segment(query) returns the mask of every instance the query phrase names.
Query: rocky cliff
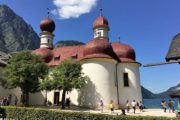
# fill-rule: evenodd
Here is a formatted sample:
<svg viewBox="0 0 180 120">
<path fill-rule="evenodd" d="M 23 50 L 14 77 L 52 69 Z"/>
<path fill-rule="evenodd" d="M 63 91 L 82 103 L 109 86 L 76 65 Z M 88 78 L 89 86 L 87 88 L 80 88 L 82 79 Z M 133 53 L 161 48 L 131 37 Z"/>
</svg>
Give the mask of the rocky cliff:
<svg viewBox="0 0 180 120">
<path fill-rule="evenodd" d="M 38 36 L 34 31 L 31 26 L 26 23 L 22 18 L 14 13 L 8 6 L 4 5 L 0 5 L 0 51 L 7 52 L 5 53 L 19 51 L 25 49 L 35 49 L 39 47 L 40 41 Z"/>
</svg>

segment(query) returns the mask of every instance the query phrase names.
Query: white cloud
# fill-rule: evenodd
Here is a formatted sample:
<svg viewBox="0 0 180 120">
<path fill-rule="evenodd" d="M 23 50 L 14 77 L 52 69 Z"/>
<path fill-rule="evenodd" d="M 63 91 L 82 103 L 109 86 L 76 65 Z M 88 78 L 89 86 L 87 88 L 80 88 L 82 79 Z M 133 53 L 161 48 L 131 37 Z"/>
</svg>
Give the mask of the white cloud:
<svg viewBox="0 0 180 120">
<path fill-rule="evenodd" d="M 61 20 L 62 19 L 77 18 L 81 15 L 87 13 L 89 13 L 92 9 L 92 8 L 96 6 L 98 0 L 53 0 L 53 3 L 57 8 L 51 11 L 54 14 L 59 16 Z"/>
</svg>

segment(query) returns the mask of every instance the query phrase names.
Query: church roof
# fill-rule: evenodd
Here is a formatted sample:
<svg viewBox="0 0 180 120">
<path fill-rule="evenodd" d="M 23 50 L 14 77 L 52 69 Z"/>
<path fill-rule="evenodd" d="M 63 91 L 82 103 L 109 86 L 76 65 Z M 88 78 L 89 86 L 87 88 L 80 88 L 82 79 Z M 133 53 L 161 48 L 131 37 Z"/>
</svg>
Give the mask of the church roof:
<svg viewBox="0 0 180 120">
<path fill-rule="evenodd" d="M 42 32 L 48 32 L 52 33 L 55 29 L 55 24 L 53 20 L 48 17 L 48 18 L 43 19 L 40 23 L 40 27 Z"/>
<path fill-rule="evenodd" d="M 103 16 L 99 16 L 94 22 L 93 25 L 93 29 L 94 29 L 98 27 L 105 27 L 109 29 L 109 24 L 107 19 Z"/>
<path fill-rule="evenodd" d="M 7 63 L 4 61 L 0 59 L 0 68 L 2 66 L 6 66 Z"/>
<path fill-rule="evenodd" d="M 70 46 L 55 48 L 52 50 L 53 57 L 48 64 L 50 66 L 54 66 L 58 65 L 63 61 L 70 58 L 77 60 L 79 60 L 83 58 L 83 53 L 84 45 L 81 45 L 77 46 Z"/>
<path fill-rule="evenodd" d="M 41 56 L 49 66 L 54 66 L 58 65 L 63 61 L 67 59 L 71 58 L 75 60 L 80 61 L 86 59 L 98 58 L 102 58 L 113 59 L 119 62 L 132 63 L 137 63 L 135 60 L 135 53 L 133 49 L 131 47 L 123 46 L 125 44 L 121 44 L 121 46 L 115 47 L 114 46 L 115 44 L 119 44 L 118 43 L 114 43 L 110 44 L 110 43 L 103 39 L 99 41 L 98 39 L 94 39 L 85 45 L 72 46 L 68 46 L 60 47 L 52 49 L 44 48 L 40 48 L 32 52 L 33 54 L 37 54 Z M 124 49 L 124 48 L 128 48 L 129 49 Z M 119 52 L 118 50 L 119 48 Z M 114 51 L 115 50 L 117 51 Z M 127 50 L 129 51 L 126 51 Z"/>
<path fill-rule="evenodd" d="M 49 66 L 54 66 L 58 65 L 64 60 L 71 58 L 78 61 L 86 59 L 99 58 L 103 58 L 115 60 L 119 62 L 129 62 L 133 63 L 136 62 L 135 59 L 135 52 L 133 48 L 128 45 L 120 43 L 109 43 L 109 40 L 105 37 L 96 37 L 88 42 L 88 43 L 84 45 L 72 46 L 61 47 L 52 49 L 44 48 L 40 48 L 33 51 L 32 53 L 35 54 L 42 56 L 42 57 Z M 45 18 L 47 19 L 42 20 L 40 24 L 40 29 L 41 27 L 42 33 L 40 34 L 44 34 L 45 32 L 50 33 L 52 33 L 53 32 L 55 28 L 55 24 L 54 21 L 49 18 Z M 108 31 L 109 29 L 109 24 L 107 19 L 101 14 L 94 22 L 93 25 L 93 29 L 97 28 L 98 27 L 102 27 L 107 28 Z"/>
<path fill-rule="evenodd" d="M 88 42 L 84 47 L 84 49 L 83 54 L 85 58 L 91 58 L 95 57 L 94 58 L 98 57 L 105 58 L 113 58 L 113 50 L 111 45 L 106 38 L 102 37 L 97 37 L 99 38 L 96 38 Z"/>
<path fill-rule="evenodd" d="M 53 55 L 51 49 L 45 48 L 41 48 L 37 49 L 31 52 L 33 53 L 41 56 L 45 61 L 46 62 L 48 62 L 52 59 Z"/>
<path fill-rule="evenodd" d="M 178 34 L 173 38 L 170 46 L 166 57 L 166 61 L 175 60 L 176 60 L 180 59 L 180 33 Z"/>
<path fill-rule="evenodd" d="M 135 61 L 135 52 L 133 48 L 129 45 L 117 42 L 114 42 L 110 45 L 112 45 L 113 50 L 117 56 L 121 61 L 127 60 L 128 61 Z"/>
</svg>

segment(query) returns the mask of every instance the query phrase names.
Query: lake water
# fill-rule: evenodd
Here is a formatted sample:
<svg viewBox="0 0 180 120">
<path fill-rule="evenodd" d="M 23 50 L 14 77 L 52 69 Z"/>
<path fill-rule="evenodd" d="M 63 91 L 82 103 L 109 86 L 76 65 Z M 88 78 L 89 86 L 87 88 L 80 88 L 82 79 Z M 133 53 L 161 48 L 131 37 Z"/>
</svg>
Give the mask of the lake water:
<svg viewBox="0 0 180 120">
<path fill-rule="evenodd" d="M 144 104 L 146 108 L 161 108 L 161 101 L 164 100 L 165 100 L 167 104 L 169 100 L 169 99 L 143 99 Z M 177 110 L 178 99 L 170 99 L 176 101 L 175 102 L 175 106 Z"/>
</svg>

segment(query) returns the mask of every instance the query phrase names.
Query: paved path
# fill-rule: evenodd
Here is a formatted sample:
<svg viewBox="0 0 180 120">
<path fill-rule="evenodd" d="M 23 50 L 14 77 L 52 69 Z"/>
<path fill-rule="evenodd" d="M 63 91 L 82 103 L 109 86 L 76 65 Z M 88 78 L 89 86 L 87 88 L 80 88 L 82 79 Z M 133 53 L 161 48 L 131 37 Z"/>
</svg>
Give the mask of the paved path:
<svg viewBox="0 0 180 120">
<path fill-rule="evenodd" d="M 143 116 L 157 116 L 161 117 L 159 116 L 168 117 L 176 117 L 176 113 L 169 112 L 171 113 L 169 113 L 168 109 L 167 112 L 165 112 L 161 109 L 144 109 L 143 113 L 142 111 L 141 113 L 139 109 L 137 109 L 135 114 L 134 115 L 132 108 L 129 113 L 125 113 L 128 115 Z M 96 110 L 81 108 L 73 106 L 72 105 L 70 109 L 64 109 L 67 111 L 83 112 L 95 113 L 106 114 L 111 114 L 109 110 L 104 110 L 103 113 L 100 113 L 100 111 Z M 44 108 L 56 110 L 60 110 L 60 106 L 54 106 L 52 107 L 46 107 Z M 114 113 L 114 115 L 123 113 L 120 111 L 122 110 L 115 110 Z"/>
<path fill-rule="evenodd" d="M 135 116 L 133 115 L 138 116 L 156 116 L 171 117 L 176 117 L 176 114 L 171 112 L 170 114 L 169 111 L 165 112 L 161 109 L 146 109 L 142 112 L 141 112 L 138 110 L 137 109 L 135 114 L 134 115 L 133 110 L 130 110 L 130 112 L 125 114 L 130 115 L 132 115 Z M 99 111 L 91 110 L 86 110 L 88 111 L 84 111 L 84 112 L 97 113 L 101 113 Z M 122 113 L 121 110 L 116 110 L 115 109 L 114 114 L 121 114 Z M 109 110 L 106 110 L 102 113 L 105 114 L 111 114 Z"/>
</svg>

